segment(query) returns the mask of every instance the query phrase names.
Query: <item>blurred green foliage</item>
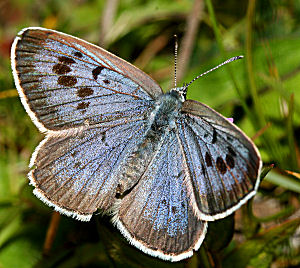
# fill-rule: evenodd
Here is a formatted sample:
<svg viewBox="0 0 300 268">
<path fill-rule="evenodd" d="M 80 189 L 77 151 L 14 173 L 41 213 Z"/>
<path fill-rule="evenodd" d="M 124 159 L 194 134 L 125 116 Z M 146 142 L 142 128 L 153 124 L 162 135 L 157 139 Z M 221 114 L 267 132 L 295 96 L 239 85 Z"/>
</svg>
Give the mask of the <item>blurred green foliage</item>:
<svg viewBox="0 0 300 268">
<path fill-rule="evenodd" d="M 160 83 L 165 92 L 173 85 L 174 63 L 174 33 L 179 36 L 179 46 L 188 39 L 187 21 L 194 13 L 194 0 L 126 0 L 114 1 L 115 12 L 109 15 L 107 1 L 95 0 L 58 1 L 2 0 L 0 4 L 0 268 L 51 267 L 236 267 L 300 267 L 299 220 L 300 216 L 299 183 L 300 150 L 300 0 L 285 1 L 279 0 L 258 1 L 214 0 L 199 1 L 202 5 L 199 17 L 196 21 L 199 27 L 193 37 L 190 56 L 183 59 L 189 64 L 181 82 L 188 82 L 201 73 L 233 55 L 246 55 L 245 59 L 218 70 L 200 79 L 189 87 L 188 98 L 206 103 L 228 117 L 233 117 L 236 124 L 255 140 L 266 166 L 274 163 L 276 168 L 266 176 L 254 201 L 245 206 L 233 216 L 210 224 L 206 239 L 199 251 L 190 259 L 171 264 L 148 256 L 129 245 L 112 225 L 109 217 L 93 216 L 91 223 L 84 223 L 62 216 L 50 250 L 46 255 L 43 246 L 53 211 L 32 195 L 32 189 L 26 177 L 30 155 L 43 136 L 37 130 L 23 109 L 14 86 L 10 66 L 10 47 L 14 37 L 23 27 L 38 26 L 55 29 L 104 46 L 113 53 L 139 66 Z M 103 14 L 108 14 L 107 25 L 102 22 Z"/>
</svg>

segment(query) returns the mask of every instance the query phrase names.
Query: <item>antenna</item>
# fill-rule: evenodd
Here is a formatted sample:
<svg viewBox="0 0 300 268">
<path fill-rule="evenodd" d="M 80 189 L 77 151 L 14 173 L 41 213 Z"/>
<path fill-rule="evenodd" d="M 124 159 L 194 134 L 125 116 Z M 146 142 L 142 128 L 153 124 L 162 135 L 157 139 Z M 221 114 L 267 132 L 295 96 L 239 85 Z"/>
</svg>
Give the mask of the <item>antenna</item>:
<svg viewBox="0 0 300 268">
<path fill-rule="evenodd" d="M 178 38 L 176 34 L 174 35 L 175 41 L 175 49 L 174 53 L 175 51 L 174 55 L 175 53 L 174 58 L 174 88 L 178 87 L 177 86 L 177 61 L 178 45 Z"/>
<path fill-rule="evenodd" d="M 191 84 L 199 78 L 213 71 L 226 64 L 239 59 L 241 59 L 245 56 L 236 56 L 234 57 L 233 57 L 220 64 L 205 72 L 199 75 L 192 80 L 186 85 L 184 86 L 185 88 L 186 90 L 190 84 Z"/>
</svg>

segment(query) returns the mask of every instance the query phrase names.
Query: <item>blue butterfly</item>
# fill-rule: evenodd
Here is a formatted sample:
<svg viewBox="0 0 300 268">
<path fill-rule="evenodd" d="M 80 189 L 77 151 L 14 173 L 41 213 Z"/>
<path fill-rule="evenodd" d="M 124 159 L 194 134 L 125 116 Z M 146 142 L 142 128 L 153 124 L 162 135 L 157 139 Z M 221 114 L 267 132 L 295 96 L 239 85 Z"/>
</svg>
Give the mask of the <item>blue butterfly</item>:
<svg viewBox="0 0 300 268">
<path fill-rule="evenodd" d="M 146 253 L 165 260 L 176 261 L 192 256 L 194 250 L 198 250 L 206 234 L 207 222 L 225 217 L 236 210 L 256 193 L 259 183 L 259 176 L 262 164 L 258 150 L 248 137 L 232 123 L 221 115 L 204 104 L 191 100 L 186 100 L 188 85 L 174 88 L 164 94 L 158 84 L 143 72 L 132 65 L 101 48 L 74 37 L 56 31 L 40 28 L 26 28 L 18 34 L 13 44 L 11 54 L 13 74 L 22 103 L 34 123 L 46 136 L 33 153 L 30 163 L 31 170 L 29 174 L 30 183 L 35 187 L 34 194 L 44 202 L 59 212 L 83 221 L 89 221 L 93 213 L 98 209 L 113 214 L 113 222 L 129 242 Z"/>
</svg>

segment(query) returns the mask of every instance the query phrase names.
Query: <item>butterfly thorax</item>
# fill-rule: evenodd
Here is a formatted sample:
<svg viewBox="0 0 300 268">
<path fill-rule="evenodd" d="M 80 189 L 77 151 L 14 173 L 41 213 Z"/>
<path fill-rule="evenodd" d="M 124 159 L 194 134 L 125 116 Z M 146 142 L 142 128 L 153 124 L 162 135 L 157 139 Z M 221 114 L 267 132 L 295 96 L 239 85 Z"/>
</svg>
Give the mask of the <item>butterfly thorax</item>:
<svg viewBox="0 0 300 268">
<path fill-rule="evenodd" d="M 164 131 L 164 128 L 172 126 L 174 124 L 174 120 L 178 117 L 182 106 L 182 100 L 181 96 L 178 91 L 172 90 L 171 91 L 167 93 L 160 96 L 157 100 L 155 104 L 154 108 L 150 114 L 149 118 L 149 122 L 148 122 L 150 127 L 149 131 L 151 132 L 151 130 L 155 132 L 157 131 L 159 132 Z"/>
</svg>

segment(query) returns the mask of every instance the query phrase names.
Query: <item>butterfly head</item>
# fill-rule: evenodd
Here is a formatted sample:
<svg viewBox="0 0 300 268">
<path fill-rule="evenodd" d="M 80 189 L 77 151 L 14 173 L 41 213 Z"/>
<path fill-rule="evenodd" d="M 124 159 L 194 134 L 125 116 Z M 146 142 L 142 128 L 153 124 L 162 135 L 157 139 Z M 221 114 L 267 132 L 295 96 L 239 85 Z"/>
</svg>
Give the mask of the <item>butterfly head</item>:
<svg viewBox="0 0 300 268">
<path fill-rule="evenodd" d="M 183 87 L 177 87 L 173 88 L 170 90 L 170 94 L 173 95 L 177 98 L 182 102 L 184 102 L 186 100 L 187 88 L 186 86 L 181 86 Z"/>
</svg>

